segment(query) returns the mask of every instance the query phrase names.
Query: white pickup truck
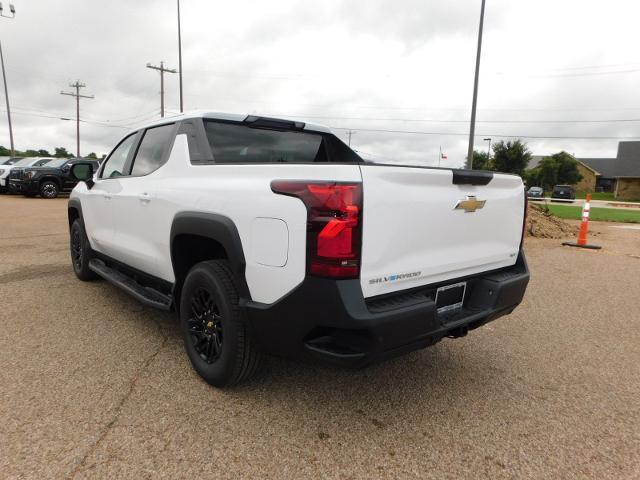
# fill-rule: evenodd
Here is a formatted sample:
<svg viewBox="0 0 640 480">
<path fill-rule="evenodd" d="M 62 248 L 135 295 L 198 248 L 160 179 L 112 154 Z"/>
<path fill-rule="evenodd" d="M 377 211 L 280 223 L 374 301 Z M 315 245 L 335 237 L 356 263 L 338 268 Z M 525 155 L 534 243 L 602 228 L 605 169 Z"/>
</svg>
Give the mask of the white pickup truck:
<svg viewBox="0 0 640 480">
<path fill-rule="evenodd" d="M 123 138 L 95 173 L 86 164 L 72 167 L 78 183 L 67 204 L 73 270 L 82 281 L 101 276 L 150 306 L 177 311 L 188 355 L 196 371 L 211 384 L 222 387 L 249 378 L 266 353 L 355 367 L 434 344 L 445 337 L 456 337 L 512 311 L 522 300 L 530 276 L 522 249 L 526 196 L 519 176 L 491 172 L 367 163 L 325 127 L 295 121 L 233 114 L 205 113 L 166 118 L 141 128 Z"/>
</svg>

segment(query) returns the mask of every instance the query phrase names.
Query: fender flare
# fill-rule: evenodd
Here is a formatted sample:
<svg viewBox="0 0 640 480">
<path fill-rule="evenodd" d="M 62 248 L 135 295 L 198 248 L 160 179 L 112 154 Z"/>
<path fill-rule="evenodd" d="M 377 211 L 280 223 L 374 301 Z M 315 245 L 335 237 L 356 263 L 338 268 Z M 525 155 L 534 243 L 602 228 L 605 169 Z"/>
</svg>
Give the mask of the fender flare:
<svg viewBox="0 0 640 480">
<path fill-rule="evenodd" d="M 40 178 L 36 179 L 38 192 L 43 182 L 50 181 L 54 182 L 58 187 L 59 191 L 59 193 L 62 193 L 63 187 L 63 182 L 57 176 L 49 174 L 47 174 Z"/>
<path fill-rule="evenodd" d="M 195 235 L 216 241 L 223 247 L 226 252 L 231 268 L 236 278 L 241 299 L 241 303 L 251 299 L 245 275 L 246 263 L 242 243 L 235 223 L 228 217 L 213 213 L 191 212 L 181 212 L 176 215 L 173 220 L 170 233 L 170 247 L 172 267 L 178 283 L 178 273 L 176 269 L 174 255 L 174 241 L 177 236 L 184 234 Z"/>
<path fill-rule="evenodd" d="M 78 212 L 78 217 L 84 226 L 84 222 L 81 201 L 77 198 L 70 198 L 68 202 L 68 219 L 69 229 L 71 229 L 72 223 L 72 219 L 71 210 L 76 209 Z"/>
</svg>

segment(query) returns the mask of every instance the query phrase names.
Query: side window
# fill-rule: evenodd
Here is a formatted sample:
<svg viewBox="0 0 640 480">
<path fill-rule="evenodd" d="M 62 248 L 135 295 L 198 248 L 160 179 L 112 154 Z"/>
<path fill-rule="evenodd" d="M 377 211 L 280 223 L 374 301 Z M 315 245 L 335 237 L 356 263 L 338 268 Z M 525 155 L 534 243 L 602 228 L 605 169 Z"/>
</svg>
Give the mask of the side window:
<svg viewBox="0 0 640 480">
<path fill-rule="evenodd" d="M 146 175 L 158 169 L 164 162 L 165 158 L 165 154 L 171 140 L 174 127 L 174 124 L 171 124 L 147 129 L 143 137 L 134 160 L 131 176 L 141 176 Z"/>
<path fill-rule="evenodd" d="M 119 144 L 108 158 L 100 176 L 100 178 L 108 178 L 117 177 L 127 174 L 123 171 L 127 160 L 129 152 L 133 145 L 137 134 L 132 134 Z"/>
</svg>

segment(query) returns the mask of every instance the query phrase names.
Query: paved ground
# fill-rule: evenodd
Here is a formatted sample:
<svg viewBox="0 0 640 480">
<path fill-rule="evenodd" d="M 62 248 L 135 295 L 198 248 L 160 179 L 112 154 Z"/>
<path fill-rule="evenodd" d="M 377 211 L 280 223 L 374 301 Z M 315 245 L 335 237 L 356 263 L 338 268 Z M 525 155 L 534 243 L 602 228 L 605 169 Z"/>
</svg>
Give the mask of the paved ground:
<svg viewBox="0 0 640 480">
<path fill-rule="evenodd" d="M 222 392 L 207 386 L 190 368 L 172 316 L 145 308 L 105 282 L 83 283 L 75 279 L 68 261 L 65 202 L 1 196 L 0 203 L 0 474 L 4 478 L 197 478 L 559 478 L 628 479 L 640 477 L 640 232 L 599 225 L 591 227 L 602 232 L 596 239 L 605 249 L 597 252 L 559 247 L 559 240 L 528 240 L 526 247 L 533 277 L 524 304 L 513 314 L 457 340 L 446 340 L 431 348 L 361 371 L 331 370 L 274 359 L 252 383 Z"/>
</svg>

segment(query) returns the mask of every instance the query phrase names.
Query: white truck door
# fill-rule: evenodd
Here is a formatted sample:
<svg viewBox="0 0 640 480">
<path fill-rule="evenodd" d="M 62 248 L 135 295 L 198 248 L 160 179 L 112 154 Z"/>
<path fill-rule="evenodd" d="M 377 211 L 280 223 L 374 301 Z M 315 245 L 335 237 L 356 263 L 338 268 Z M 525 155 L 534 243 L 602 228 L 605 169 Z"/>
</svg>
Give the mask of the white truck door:
<svg viewBox="0 0 640 480">
<path fill-rule="evenodd" d="M 116 248 L 114 258 L 145 273 L 159 277 L 159 259 L 163 253 L 159 251 L 158 237 L 166 233 L 167 225 L 158 225 L 157 190 L 154 186 L 159 179 L 154 173 L 166 162 L 175 132 L 175 124 L 168 124 L 147 129 L 143 135 L 131 166 L 130 175 L 120 179 L 121 189 L 112 197 L 112 207 L 114 211 L 114 241 Z"/>
<path fill-rule="evenodd" d="M 124 172 L 129 154 L 135 142 L 136 136 L 135 133 L 122 140 L 105 161 L 104 165 L 96 177 L 94 186 L 83 193 L 81 201 L 86 232 L 93 249 L 106 255 L 113 256 L 115 251 L 113 196 L 121 190 L 120 179 Z"/>
</svg>

